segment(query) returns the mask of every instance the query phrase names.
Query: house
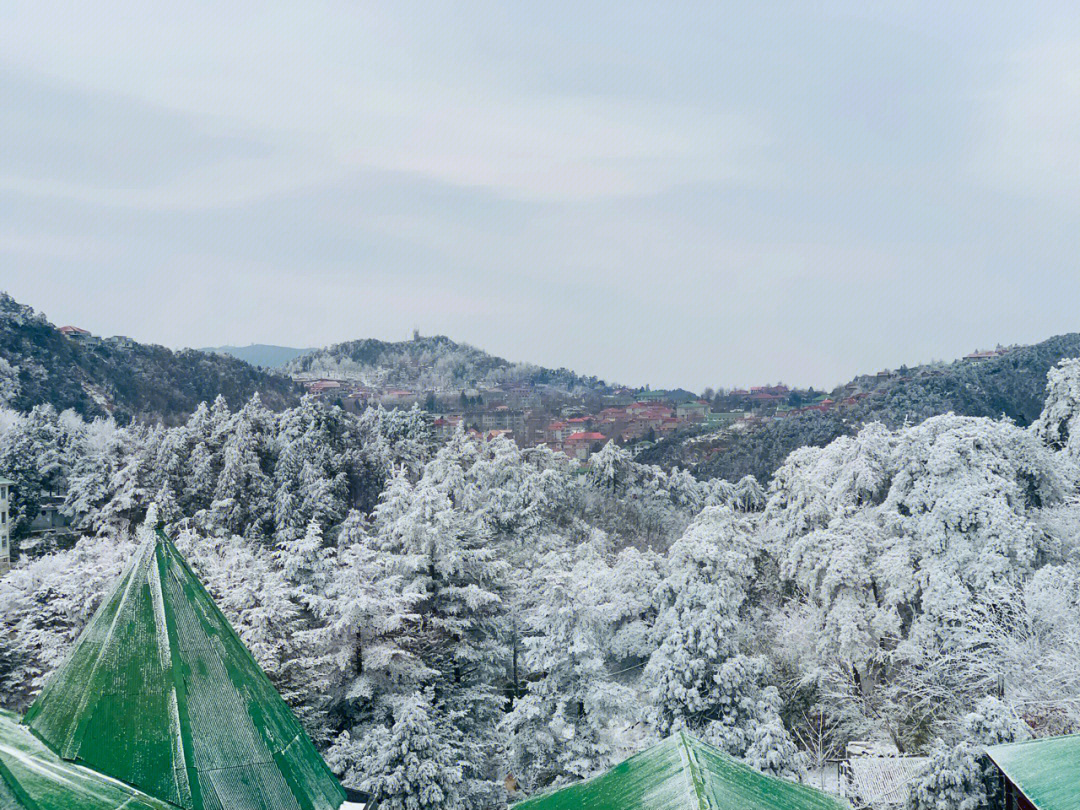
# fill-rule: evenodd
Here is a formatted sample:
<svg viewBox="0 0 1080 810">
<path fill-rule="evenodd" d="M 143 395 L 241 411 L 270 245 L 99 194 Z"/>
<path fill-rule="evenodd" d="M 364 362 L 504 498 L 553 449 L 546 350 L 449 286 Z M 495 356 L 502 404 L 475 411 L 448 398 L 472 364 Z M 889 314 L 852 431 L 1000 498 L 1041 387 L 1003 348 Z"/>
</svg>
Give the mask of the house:
<svg viewBox="0 0 1080 810">
<path fill-rule="evenodd" d="M 587 459 L 591 453 L 593 445 L 605 442 L 607 438 L 601 433 L 593 431 L 572 433 L 563 440 L 563 448 L 566 455 L 581 460 Z"/>
<path fill-rule="evenodd" d="M 665 810 L 844 810 L 849 807 L 845 802 L 809 786 L 762 774 L 718 749 L 680 731 L 665 740 L 625 761 L 599 776 L 530 798 L 513 805 L 512 810 Z"/>
<path fill-rule="evenodd" d="M 389 389 L 382 392 L 378 402 L 387 407 L 396 407 L 409 406 L 420 401 L 422 396 L 412 391 L 403 389 Z"/>
<path fill-rule="evenodd" d="M 11 488 L 16 482 L 0 476 L 0 576 L 7 573 L 10 569 L 10 556 L 11 552 L 10 541 L 11 528 L 10 507 Z"/>
<path fill-rule="evenodd" d="M 566 421 L 553 421 L 548 424 L 544 431 L 544 441 L 553 446 L 561 445 L 565 438 L 574 432 L 570 428 Z"/>
<path fill-rule="evenodd" d="M 730 411 L 711 413 L 706 417 L 706 424 L 711 428 L 722 428 L 727 427 L 747 417 L 746 412 L 741 410 Z"/>
<path fill-rule="evenodd" d="M 486 430 L 494 430 L 507 431 L 519 435 L 524 433 L 525 423 L 525 417 L 523 412 L 512 409 L 505 405 L 498 405 L 482 414 L 480 418 L 481 427 Z"/>
<path fill-rule="evenodd" d="M 74 340 L 91 340 L 95 337 L 88 330 L 69 325 L 58 327 L 57 331 L 67 337 Z"/>
<path fill-rule="evenodd" d="M 173 544 L 163 533 L 142 529 L 145 538 L 133 560 L 103 602 L 63 663 L 21 720 L 9 713 L 0 713 L 0 806 L 29 810 L 85 810 L 123 807 L 129 810 L 338 810 L 347 796 L 288 707 Z"/>
<path fill-rule="evenodd" d="M 437 438 L 444 441 L 452 438 L 464 419 L 459 415 L 451 415 L 449 416 L 436 418 L 432 424 Z"/>
<path fill-rule="evenodd" d="M 987 756 L 998 770 L 1004 790 L 1004 806 L 994 810 L 1080 810 L 1080 735 L 1068 735 L 1043 738 L 991 746 L 986 749 Z"/>
<path fill-rule="evenodd" d="M 64 533 L 70 527 L 70 520 L 63 510 L 65 495 L 61 489 L 44 489 L 38 499 L 38 511 L 29 525 L 29 534 L 39 538 Z"/>
<path fill-rule="evenodd" d="M 303 383 L 307 390 L 313 394 L 321 394 L 328 391 L 341 389 L 341 382 L 337 380 L 325 379 L 319 379 Z"/>
<path fill-rule="evenodd" d="M 698 400 L 681 403 L 676 407 L 676 414 L 678 419 L 689 421 L 698 422 L 702 422 L 706 420 L 711 410 L 709 403 L 703 400 Z"/>
</svg>

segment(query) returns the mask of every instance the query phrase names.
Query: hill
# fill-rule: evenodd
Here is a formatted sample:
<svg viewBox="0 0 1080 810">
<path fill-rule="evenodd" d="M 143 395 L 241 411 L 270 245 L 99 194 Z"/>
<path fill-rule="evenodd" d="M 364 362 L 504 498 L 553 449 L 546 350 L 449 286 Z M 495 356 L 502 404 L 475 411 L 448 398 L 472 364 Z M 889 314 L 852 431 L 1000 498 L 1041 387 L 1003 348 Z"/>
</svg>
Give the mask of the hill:
<svg viewBox="0 0 1080 810">
<path fill-rule="evenodd" d="M 161 346 L 140 344 L 125 337 L 99 338 L 77 331 L 68 337 L 35 310 L 19 303 L 6 293 L 0 293 L 0 403 L 19 410 L 28 410 L 37 404 L 50 403 L 58 410 L 71 409 L 86 417 L 113 415 L 121 424 L 133 419 L 171 423 L 181 419 L 203 401 L 210 401 L 220 394 L 235 406 L 258 392 L 268 407 L 279 408 L 295 403 L 299 397 L 296 386 L 285 377 L 263 371 L 232 357 L 193 350 L 174 351 Z"/>
<path fill-rule="evenodd" d="M 254 366 L 271 369 L 276 369 L 284 366 L 296 358 L 316 350 L 308 348 L 304 349 L 264 344 L 251 344 L 247 346 L 223 346 L 202 348 L 200 351 L 231 356 Z"/>
<path fill-rule="evenodd" d="M 749 473 L 766 482 L 791 451 L 805 445 L 823 446 L 839 436 L 854 433 L 863 425 L 876 420 L 893 429 L 946 413 L 1009 419 L 1024 427 L 1038 417 L 1045 399 L 1047 372 L 1062 359 L 1080 356 L 1080 334 L 1074 333 L 1054 337 L 1030 346 L 1015 347 L 998 356 L 977 360 L 961 360 L 901 369 L 895 373 L 861 376 L 829 393 L 837 404 L 848 400 L 849 406 L 827 410 L 810 410 L 735 431 L 712 434 L 693 430 L 641 453 L 639 461 L 692 468 L 700 478 L 719 477 L 734 481 Z"/>
<path fill-rule="evenodd" d="M 546 385 L 567 391 L 590 390 L 605 387 L 605 382 L 595 377 L 582 377 L 566 369 L 550 369 L 523 363 L 514 363 L 444 336 L 418 337 L 410 341 L 390 342 L 368 339 L 341 343 L 306 354 L 291 361 L 283 369 L 291 375 L 355 380 L 366 385 L 396 386 L 420 390 L 438 390 L 518 382 Z"/>
</svg>

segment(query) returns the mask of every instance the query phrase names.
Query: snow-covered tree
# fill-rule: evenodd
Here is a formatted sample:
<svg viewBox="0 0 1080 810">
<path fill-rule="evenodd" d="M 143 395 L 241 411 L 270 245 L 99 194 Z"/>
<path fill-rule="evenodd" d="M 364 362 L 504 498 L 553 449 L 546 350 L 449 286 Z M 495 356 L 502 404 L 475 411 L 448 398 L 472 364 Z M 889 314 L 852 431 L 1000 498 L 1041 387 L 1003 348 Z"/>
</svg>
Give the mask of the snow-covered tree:
<svg viewBox="0 0 1080 810">
<path fill-rule="evenodd" d="M 779 694 L 769 683 L 769 665 L 763 657 L 746 654 L 739 646 L 747 633 L 740 625 L 740 614 L 747 606 L 759 550 L 748 524 L 728 507 L 707 507 L 669 551 L 667 576 L 658 590 L 663 607 L 655 627 L 661 642 L 645 670 L 645 678 L 652 691 L 658 729 L 663 734 L 684 726 L 732 754 L 779 773 L 799 767 L 793 759 L 794 750 L 779 719 Z"/>
<path fill-rule="evenodd" d="M 997 769 L 985 756 L 985 747 L 1028 738 L 1031 732 L 1001 701 L 993 697 L 987 697 L 980 701 L 972 712 L 965 716 L 961 724 L 959 741 L 951 746 L 941 741 L 935 746 L 921 777 L 910 788 L 907 810 L 978 810 L 1001 806 L 1000 786 Z"/>
<path fill-rule="evenodd" d="M 610 764 L 612 723 L 618 719 L 635 719 L 633 692 L 614 678 L 611 664 L 616 615 L 610 610 L 608 586 L 612 573 L 605 557 L 604 540 L 597 538 L 583 545 L 572 562 L 565 553 L 551 552 L 529 578 L 535 600 L 529 615 L 523 664 L 533 675 L 503 726 L 508 730 L 511 765 L 520 782 L 530 787 L 542 787 L 590 775 Z"/>
<path fill-rule="evenodd" d="M 1080 359 L 1068 359 L 1062 361 L 1048 372 L 1047 398 L 1039 418 L 1032 425 L 1032 431 L 1051 449 L 1062 452 L 1073 464 L 1080 464 Z"/>
<path fill-rule="evenodd" d="M 367 757 L 367 775 L 360 787 L 371 796 L 372 802 L 387 810 L 458 810 L 470 806 L 462 795 L 464 778 L 458 752 L 455 748 L 453 731 L 440 724 L 428 696 L 418 692 L 404 699 L 397 709 L 393 726 L 378 742 L 375 752 Z"/>
</svg>

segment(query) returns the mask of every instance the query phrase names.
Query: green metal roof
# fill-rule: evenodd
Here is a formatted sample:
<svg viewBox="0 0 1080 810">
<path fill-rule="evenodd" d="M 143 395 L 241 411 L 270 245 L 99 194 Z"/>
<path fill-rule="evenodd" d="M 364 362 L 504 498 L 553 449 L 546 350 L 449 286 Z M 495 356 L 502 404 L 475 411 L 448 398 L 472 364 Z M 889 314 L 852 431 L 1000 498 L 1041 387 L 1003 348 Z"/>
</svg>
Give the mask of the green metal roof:
<svg viewBox="0 0 1080 810">
<path fill-rule="evenodd" d="M 77 765 L 63 761 L 32 735 L 29 730 L 19 724 L 17 716 L 0 710 L 0 810 L 117 810 L 122 807 L 126 810 L 176 810 L 172 806 L 139 792 L 124 784 Z"/>
<path fill-rule="evenodd" d="M 135 559 L 84 630 L 67 660 L 50 680 L 23 720 L 55 753 L 187 810 L 335 810 L 344 800 L 344 792 L 289 709 L 172 543 L 160 532 L 142 545 Z"/>
<path fill-rule="evenodd" d="M 0 475 L 0 485 L 14 485 L 17 483 L 14 481 L 6 478 Z"/>
<path fill-rule="evenodd" d="M 1023 741 L 987 747 L 988 756 L 1039 810 L 1080 810 L 1080 735 L 1070 735 Z"/>
<path fill-rule="evenodd" d="M 514 805 L 513 810 L 846 810 L 847 804 L 816 789 L 762 774 L 713 747 L 679 731 L 660 743 L 630 758 L 598 777 L 528 799 Z"/>
</svg>

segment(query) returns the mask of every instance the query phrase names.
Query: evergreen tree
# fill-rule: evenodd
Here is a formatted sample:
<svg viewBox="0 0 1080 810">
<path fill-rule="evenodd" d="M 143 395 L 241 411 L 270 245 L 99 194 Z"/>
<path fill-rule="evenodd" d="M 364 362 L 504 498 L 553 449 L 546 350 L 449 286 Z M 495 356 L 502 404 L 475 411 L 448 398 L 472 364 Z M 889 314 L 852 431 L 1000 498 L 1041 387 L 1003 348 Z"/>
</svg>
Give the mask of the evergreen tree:
<svg viewBox="0 0 1080 810">
<path fill-rule="evenodd" d="M 385 740 L 380 740 L 375 753 L 367 757 L 367 771 L 370 775 L 361 784 L 361 788 L 370 795 L 374 804 L 386 810 L 458 810 L 470 806 L 462 799 L 463 771 L 453 744 L 454 735 L 439 725 L 428 697 L 416 692 L 401 702 L 396 719 Z"/>
</svg>

